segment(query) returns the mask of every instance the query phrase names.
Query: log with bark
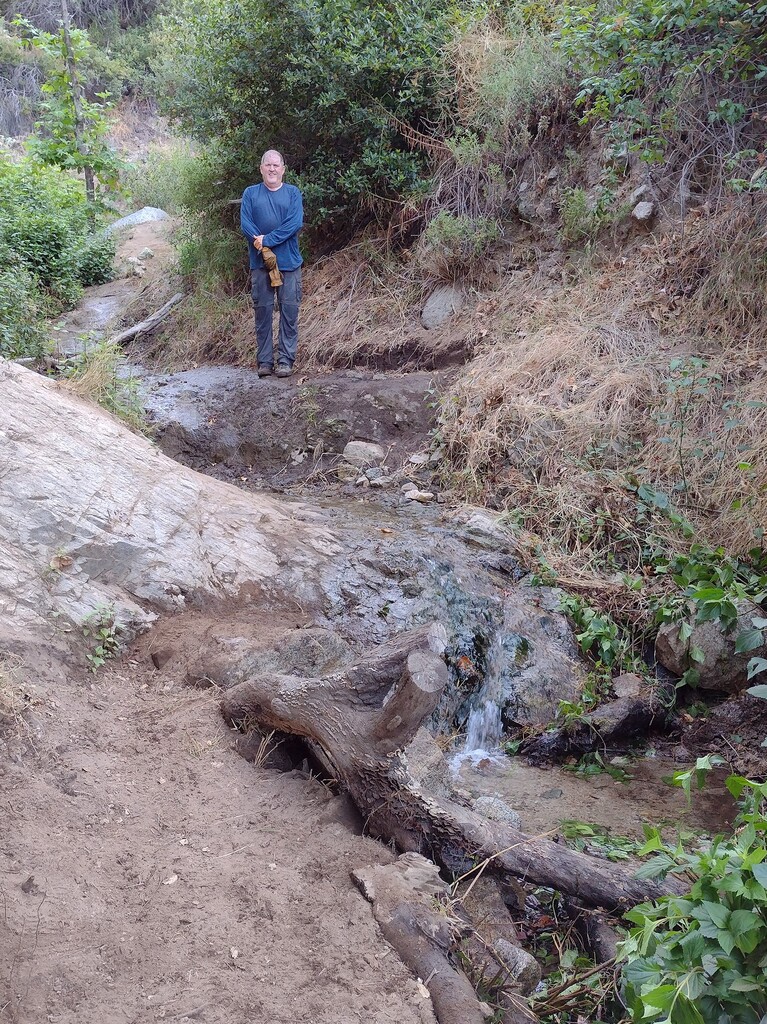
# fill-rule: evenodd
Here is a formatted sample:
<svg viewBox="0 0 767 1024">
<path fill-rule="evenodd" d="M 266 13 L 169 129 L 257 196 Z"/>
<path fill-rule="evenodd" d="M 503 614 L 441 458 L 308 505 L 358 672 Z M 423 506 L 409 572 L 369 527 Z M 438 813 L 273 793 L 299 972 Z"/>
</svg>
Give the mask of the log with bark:
<svg viewBox="0 0 767 1024">
<path fill-rule="evenodd" d="M 400 850 L 421 853 L 457 876 L 489 859 L 487 870 L 498 877 L 509 875 L 573 895 L 588 905 L 619 909 L 681 889 L 673 879 L 658 881 L 639 879 L 621 866 L 579 853 L 545 838 L 531 836 L 501 823 L 489 821 L 459 803 L 427 794 L 411 779 L 403 750 L 423 720 L 436 708 L 448 675 L 442 656 L 445 641 L 444 630 L 436 625 L 406 632 L 349 668 L 317 679 L 275 674 L 252 676 L 225 693 L 221 710 L 232 725 L 252 722 L 260 727 L 297 735 L 317 743 L 361 812 L 369 834 L 395 843 Z M 215 673 L 202 668 L 215 681 Z"/>
<path fill-rule="evenodd" d="M 173 296 L 162 306 L 144 320 L 120 332 L 109 339 L 111 344 L 122 345 L 139 336 L 151 333 L 165 320 L 171 311 L 184 297 L 184 293 L 178 293 Z"/>
</svg>

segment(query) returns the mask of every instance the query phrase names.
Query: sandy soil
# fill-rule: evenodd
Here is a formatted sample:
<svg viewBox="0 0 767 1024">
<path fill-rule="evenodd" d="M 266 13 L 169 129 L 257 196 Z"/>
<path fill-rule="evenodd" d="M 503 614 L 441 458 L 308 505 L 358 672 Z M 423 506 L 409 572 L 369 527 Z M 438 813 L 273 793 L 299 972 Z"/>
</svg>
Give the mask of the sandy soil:
<svg viewBox="0 0 767 1024">
<path fill-rule="evenodd" d="M 129 657 L 95 674 L 74 666 L 54 691 L 17 676 L 33 697 L 30 715 L 5 724 L 0 758 L 2 899 L 0 928 L 0 1019 L 15 1024 L 137 1024 L 158 1020 L 273 1024 L 425 1024 L 434 1020 L 428 998 L 379 934 L 368 905 L 349 880 L 350 868 L 392 860 L 391 851 L 362 835 L 350 806 L 320 782 L 299 773 L 280 774 L 256 768 L 234 752 L 233 735 L 219 716 L 215 692 L 187 688 L 174 672 L 158 672 L 149 659 L 150 638 Z"/>
</svg>

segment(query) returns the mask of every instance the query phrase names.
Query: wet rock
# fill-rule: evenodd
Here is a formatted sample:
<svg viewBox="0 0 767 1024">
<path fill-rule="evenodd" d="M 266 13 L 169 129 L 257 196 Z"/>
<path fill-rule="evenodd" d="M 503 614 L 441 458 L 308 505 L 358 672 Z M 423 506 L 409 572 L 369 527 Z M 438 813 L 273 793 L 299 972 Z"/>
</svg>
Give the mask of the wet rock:
<svg viewBox="0 0 767 1024">
<path fill-rule="evenodd" d="M 433 329 L 441 325 L 458 312 L 464 306 L 464 298 L 461 290 L 457 285 L 447 284 L 439 287 L 432 292 L 425 304 L 421 314 L 421 323 L 425 329 Z"/>
<path fill-rule="evenodd" d="M 641 201 L 633 208 L 631 215 L 636 222 L 644 224 L 648 222 L 652 219 L 656 212 L 654 203 L 650 201 Z"/>
<path fill-rule="evenodd" d="M 504 823 L 515 829 L 521 829 L 521 818 L 502 798 L 491 796 L 481 796 L 474 801 L 474 808 L 476 812 L 491 820 Z"/>
<path fill-rule="evenodd" d="M 343 457 L 347 463 L 360 469 L 382 462 L 387 454 L 380 444 L 358 440 L 354 440 L 347 443 L 343 451 Z"/>
<path fill-rule="evenodd" d="M 655 650 L 657 660 L 670 671 L 679 676 L 692 667 L 699 672 L 698 686 L 704 689 L 738 693 L 750 685 L 747 676 L 747 666 L 752 657 L 767 657 L 767 644 L 743 654 L 735 652 L 735 644 L 739 634 L 753 629 L 753 618 L 764 618 L 764 610 L 746 600 L 737 600 L 738 620 L 734 629 L 728 634 L 724 633 L 718 620 L 693 625 L 692 634 L 687 642 L 680 638 L 680 623 L 668 623 L 661 626 L 656 637 Z M 703 653 L 703 663 L 697 663 L 690 658 L 689 652 L 694 646 Z"/>
</svg>

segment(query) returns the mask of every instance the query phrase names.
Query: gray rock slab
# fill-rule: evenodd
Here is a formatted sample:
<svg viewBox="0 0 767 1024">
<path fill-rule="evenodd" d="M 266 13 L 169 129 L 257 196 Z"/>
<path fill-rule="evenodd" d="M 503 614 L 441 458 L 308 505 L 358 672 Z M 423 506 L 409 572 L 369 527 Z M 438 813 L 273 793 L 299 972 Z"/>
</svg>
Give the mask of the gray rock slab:
<svg viewBox="0 0 767 1024">
<path fill-rule="evenodd" d="M 107 233 L 111 233 L 147 222 L 164 220 L 170 217 L 167 212 L 159 208 L 147 206 L 114 222 L 105 229 Z"/>
</svg>

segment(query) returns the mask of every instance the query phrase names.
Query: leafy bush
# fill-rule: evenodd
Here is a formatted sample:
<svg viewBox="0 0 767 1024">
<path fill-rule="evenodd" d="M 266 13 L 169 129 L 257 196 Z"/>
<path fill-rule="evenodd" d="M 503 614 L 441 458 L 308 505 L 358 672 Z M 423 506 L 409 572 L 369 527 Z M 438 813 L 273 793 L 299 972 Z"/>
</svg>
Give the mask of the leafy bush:
<svg viewBox="0 0 767 1024">
<path fill-rule="evenodd" d="M 691 853 L 665 844 L 656 832 L 639 853 L 657 855 L 638 871 L 644 877 L 663 877 L 670 871 L 680 872 L 692 882 L 688 893 L 637 906 L 625 915 L 633 926 L 618 955 L 626 961 L 623 971 L 624 995 L 632 1020 L 668 1024 L 759 1024 L 767 1013 L 767 996 L 764 985 L 764 967 L 767 960 L 767 819 L 765 812 L 767 785 L 731 775 L 726 786 L 743 804 L 732 837 L 717 836 L 709 845 Z M 692 772 L 678 773 L 675 781 L 688 789 L 694 773 L 701 779 L 714 763 L 713 758 L 702 758 Z"/>
<path fill-rule="evenodd" d="M 46 335 L 40 312 L 39 302 L 33 279 L 29 273 L 21 267 L 0 267 L 0 356 L 11 359 L 26 357 L 39 357 L 44 353 L 46 345 Z"/>
<path fill-rule="evenodd" d="M 110 280 L 114 255 L 114 241 L 101 235 L 91 235 L 88 207 L 82 185 L 70 176 L 57 169 L 40 166 L 29 160 L 16 164 L 0 159 L 0 338 L 0 351 L 11 358 L 40 355 L 44 345 L 42 315 L 70 306 L 76 302 L 84 285 Z"/>
<path fill-rule="evenodd" d="M 171 146 L 151 151 L 141 163 L 128 165 L 121 174 L 121 183 L 130 194 L 136 207 L 153 206 L 160 208 L 171 214 L 180 214 L 189 203 L 189 181 L 197 177 L 198 171 L 196 164 L 197 158 L 188 142 L 178 141 Z"/>
<path fill-rule="evenodd" d="M 497 222 L 488 218 L 473 219 L 465 216 L 455 216 L 443 210 L 428 225 L 421 239 L 419 257 L 422 264 L 428 271 L 449 279 L 465 277 L 478 265 L 489 246 L 500 238 L 500 230 Z"/>
<path fill-rule="evenodd" d="M 751 116 L 767 99 L 764 82 L 767 71 L 767 3 L 744 0 L 626 0 L 605 9 L 598 4 L 565 6 L 559 44 L 563 53 L 584 74 L 576 101 L 585 109 L 584 120 L 594 118 L 611 122 L 614 138 L 625 138 L 645 161 L 662 161 L 673 139 L 683 141 L 683 158 L 699 150 L 698 158 L 712 160 L 721 172 L 749 184 L 754 167 L 759 173 L 758 152 L 766 134 L 760 119 Z M 767 184 L 762 174 L 760 188 Z"/>
<path fill-rule="evenodd" d="M 224 201 L 237 198 L 246 185 L 259 180 L 258 165 L 262 151 L 272 146 L 283 152 L 294 181 L 303 188 L 308 225 L 322 228 L 335 239 L 352 231 L 355 217 L 364 209 L 386 208 L 387 198 L 405 194 L 418 182 L 424 162 L 398 131 L 398 124 L 421 130 L 437 115 L 446 77 L 438 54 L 450 35 L 457 16 L 457 3 L 373 0 L 363 5 L 350 0 L 296 0 L 276 6 L 263 0 L 226 1 L 210 6 L 187 0 L 177 0 L 164 20 L 163 59 L 158 71 L 166 84 L 165 110 L 183 129 L 202 141 L 219 143 L 218 190 Z"/>
<path fill-rule="evenodd" d="M 112 235 L 101 232 L 86 237 L 78 254 L 78 272 L 80 283 L 86 287 L 106 283 L 114 278 L 114 262 L 116 254 L 116 241 Z"/>
</svg>

